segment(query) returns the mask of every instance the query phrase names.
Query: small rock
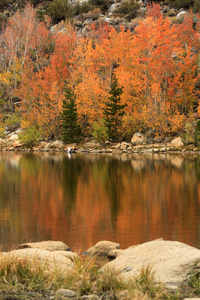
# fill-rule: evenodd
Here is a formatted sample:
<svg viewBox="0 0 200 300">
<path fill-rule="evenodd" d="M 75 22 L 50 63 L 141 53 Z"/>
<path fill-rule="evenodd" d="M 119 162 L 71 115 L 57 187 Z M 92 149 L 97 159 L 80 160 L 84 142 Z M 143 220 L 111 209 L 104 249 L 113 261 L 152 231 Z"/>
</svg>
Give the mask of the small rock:
<svg viewBox="0 0 200 300">
<path fill-rule="evenodd" d="M 13 140 L 18 140 L 18 135 L 16 134 L 12 134 L 11 136 L 10 134 L 9 140 L 15 141 Z"/>
<path fill-rule="evenodd" d="M 122 300 L 128 299 L 128 297 L 129 291 L 127 290 L 122 290 L 124 291 L 119 291 L 116 295 L 117 299 Z"/>
<path fill-rule="evenodd" d="M 55 141 L 52 143 L 50 143 L 49 148 L 52 149 L 60 149 L 64 148 L 64 143 L 60 141 Z"/>
<path fill-rule="evenodd" d="M 173 139 L 170 145 L 175 148 L 180 148 L 184 146 L 184 145 L 180 137 Z"/>
<path fill-rule="evenodd" d="M 101 241 L 99 242 L 87 250 L 87 251 L 83 253 L 87 255 L 89 254 L 94 255 L 104 256 L 108 255 L 108 253 L 112 250 L 121 248 L 119 247 L 121 246 L 117 243 L 112 242 L 108 241 Z"/>
<path fill-rule="evenodd" d="M 178 19 L 183 19 L 186 14 L 189 14 L 185 11 L 182 11 L 178 13 L 176 17 Z"/>
<path fill-rule="evenodd" d="M 39 142 L 38 147 L 40 149 L 44 149 L 47 145 L 48 143 L 44 141 L 40 141 L 42 142 Z"/>
<path fill-rule="evenodd" d="M 120 254 L 123 250 L 121 249 L 117 249 L 110 251 L 107 256 L 108 256 L 109 260 L 112 260 L 119 256 Z"/>
<path fill-rule="evenodd" d="M 13 148 L 18 148 L 22 147 L 22 145 L 19 140 L 15 140 L 13 143 Z"/>
<path fill-rule="evenodd" d="M 112 146 L 112 149 L 120 149 L 121 145 L 120 143 L 117 144 Z"/>
<path fill-rule="evenodd" d="M 122 142 L 120 146 L 121 150 L 127 150 L 127 148 L 131 145 L 129 143 L 123 142 Z"/>
<path fill-rule="evenodd" d="M 81 298 L 84 300 L 98 300 L 102 298 L 100 298 L 96 295 L 86 295 Z"/>
<path fill-rule="evenodd" d="M 67 245 L 60 241 L 41 241 L 43 242 L 28 243 L 20 244 L 16 249 L 34 248 L 46 250 L 51 251 L 56 251 L 60 250 L 61 251 L 71 251 L 71 250 Z"/>
<path fill-rule="evenodd" d="M 147 140 L 145 136 L 141 133 L 135 133 L 132 138 L 131 141 L 132 144 L 135 145 L 139 145 L 146 144 Z"/>
<path fill-rule="evenodd" d="M 61 289 L 57 291 L 57 294 L 68 298 L 70 299 L 74 299 L 78 298 L 78 294 L 75 292 L 71 290 L 67 289 Z"/>
</svg>

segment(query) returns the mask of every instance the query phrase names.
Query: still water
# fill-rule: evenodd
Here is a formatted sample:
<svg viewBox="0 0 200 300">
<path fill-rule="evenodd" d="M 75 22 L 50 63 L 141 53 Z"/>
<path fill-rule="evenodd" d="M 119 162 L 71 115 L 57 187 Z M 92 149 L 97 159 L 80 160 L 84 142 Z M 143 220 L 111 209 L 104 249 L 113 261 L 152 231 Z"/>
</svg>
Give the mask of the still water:
<svg viewBox="0 0 200 300">
<path fill-rule="evenodd" d="M 99 155 L 87 154 L 81 155 L 75 154 L 70 157 L 64 154 L 40 154 L 36 155 L 15 153 L 0 153 L 0 242 L 4 251 L 24 242 L 48 240 L 61 240 L 74 250 L 83 251 L 101 240 L 107 240 L 119 242 L 122 248 L 152 240 L 160 237 L 171 240 L 177 240 L 196 247 L 200 248 L 200 156 L 162 155 L 149 156 L 145 155 Z"/>
</svg>

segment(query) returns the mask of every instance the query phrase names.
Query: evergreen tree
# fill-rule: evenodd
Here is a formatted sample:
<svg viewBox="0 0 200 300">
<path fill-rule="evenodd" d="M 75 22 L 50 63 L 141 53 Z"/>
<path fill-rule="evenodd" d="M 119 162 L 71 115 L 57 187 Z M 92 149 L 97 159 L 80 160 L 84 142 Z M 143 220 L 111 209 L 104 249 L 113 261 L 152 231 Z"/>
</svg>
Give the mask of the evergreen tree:
<svg viewBox="0 0 200 300">
<path fill-rule="evenodd" d="M 67 143 L 68 142 L 76 142 L 81 133 L 81 129 L 79 124 L 78 123 L 78 116 L 76 102 L 75 103 L 76 96 L 70 87 L 66 92 L 65 96 L 66 100 L 63 100 L 63 107 L 62 105 L 63 110 L 61 114 L 62 128 L 62 138 L 63 142 Z"/>
<path fill-rule="evenodd" d="M 119 138 L 118 135 L 118 131 L 121 125 L 122 117 L 125 113 L 124 109 L 126 106 L 126 104 L 120 104 L 121 99 L 121 95 L 123 92 L 123 87 L 118 86 L 118 81 L 116 77 L 112 80 L 111 87 L 109 94 L 110 94 L 109 100 L 106 104 L 106 108 L 104 112 L 106 124 L 108 131 L 109 138 L 112 140 L 116 140 Z"/>
</svg>

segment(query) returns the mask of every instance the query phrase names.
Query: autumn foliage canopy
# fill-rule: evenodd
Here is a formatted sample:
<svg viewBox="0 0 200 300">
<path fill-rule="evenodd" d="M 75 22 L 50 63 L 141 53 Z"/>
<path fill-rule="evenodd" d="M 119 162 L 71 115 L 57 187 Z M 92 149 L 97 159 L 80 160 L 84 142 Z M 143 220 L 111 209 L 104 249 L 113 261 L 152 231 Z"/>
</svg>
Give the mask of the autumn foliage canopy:
<svg viewBox="0 0 200 300">
<path fill-rule="evenodd" d="M 168 18 L 163 17 L 158 4 L 148 8 L 148 12 L 146 16 L 132 32 L 121 27 L 119 31 L 103 23 L 97 30 L 93 24 L 89 32 L 84 36 L 77 33 L 73 27 L 67 21 L 53 30 L 49 29 L 49 19 L 39 23 L 34 9 L 31 5 L 27 5 L 23 12 L 17 12 L 10 20 L 6 28 L 1 32 L 0 43 L 1 64 L 0 77 L 0 88 L 2 92 L 7 94 L 11 102 L 14 96 L 20 99 L 21 126 L 27 128 L 33 125 L 40 131 L 43 136 L 59 136 L 61 132 L 61 114 L 63 101 L 66 89 L 71 88 L 76 96 L 76 102 L 78 114 L 78 121 L 84 134 L 91 134 L 91 129 L 93 124 L 103 118 L 110 91 L 113 76 L 117 78 L 118 83 L 123 89 L 121 96 L 121 103 L 126 108 L 122 120 L 121 127 L 117 129 L 119 138 L 128 139 L 136 131 L 146 132 L 151 129 L 163 136 L 176 133 L 184 128 L 185 124 L 196 112 L 200 112 L 199 102 L 200 68 L 200 16 L 196 15 L 196 22 L 194 26 L 193 13 L 186 15 L 182 24 L 172 24 Z"/>
</svg>

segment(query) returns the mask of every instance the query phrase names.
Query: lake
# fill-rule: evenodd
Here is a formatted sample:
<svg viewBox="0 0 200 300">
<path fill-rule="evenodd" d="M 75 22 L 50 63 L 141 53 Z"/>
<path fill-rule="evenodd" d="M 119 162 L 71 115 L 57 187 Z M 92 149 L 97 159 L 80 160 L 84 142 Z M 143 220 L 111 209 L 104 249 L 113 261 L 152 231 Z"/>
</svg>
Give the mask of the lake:
<svg viewBox="0 0 200 300">
<path fill-rule="evenodd" d="M 141 243 L 162 237 L 169 240 L 176 240 L 200 248 L 200 156 L 193 155 L 189 156 L 162 154 L 147 155 L 131 154 L 112 155 L 96 154 L 75 154 L 70 157 L 66 154 L 57 153 L 53 154 L 46 153 L 40 154 L 25 154 L 14 152 L 1 152 L 0 157 L 0 241 L 3 250 L 8 250 L 21 243 L 48 240 L 57 240 L 65 242 L 73 251 L 83 251 L 101 240 L 108 240 L 120 243 L 122 249 L 135 244 Z"/>
</svg>

